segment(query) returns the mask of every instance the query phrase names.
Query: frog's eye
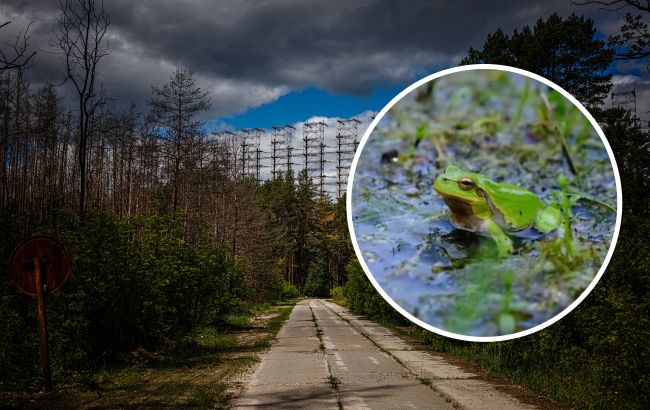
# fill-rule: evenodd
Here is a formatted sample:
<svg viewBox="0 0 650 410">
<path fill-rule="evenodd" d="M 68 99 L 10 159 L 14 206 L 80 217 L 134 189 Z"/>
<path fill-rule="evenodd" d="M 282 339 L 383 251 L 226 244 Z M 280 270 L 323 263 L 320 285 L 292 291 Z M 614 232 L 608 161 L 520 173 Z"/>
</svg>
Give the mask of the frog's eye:
<svg viewBox="0 0 650 410">
<path fill-rule="evenodd" d="M 474 181 L 470 178 L 465 177 L 467 178 L 463 178 L 458 181 L 459 188 L 462 190 L 467 191 L 474 189 L 475 185 Z"/>
</svg>

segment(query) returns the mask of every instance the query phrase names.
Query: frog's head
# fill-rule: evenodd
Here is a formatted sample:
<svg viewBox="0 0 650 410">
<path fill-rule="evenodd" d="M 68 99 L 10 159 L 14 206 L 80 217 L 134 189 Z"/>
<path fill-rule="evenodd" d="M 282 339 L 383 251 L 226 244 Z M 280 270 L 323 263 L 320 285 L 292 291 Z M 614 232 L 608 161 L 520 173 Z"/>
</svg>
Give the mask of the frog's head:
<svg viewBox="0 0 650 410">
<path fill-rule="evenodd" d="M 438 177 L 434 183 L 434 189 L 444 198 L 446 203 L 452 208 L 456 205 L 468 205 L 476 206 L 486 204 L 485 191 L 477 185 L 480 183 L 479 174 L 462 170 L 456 166 L 450 165 L 443 174 Z"/>
</svg>

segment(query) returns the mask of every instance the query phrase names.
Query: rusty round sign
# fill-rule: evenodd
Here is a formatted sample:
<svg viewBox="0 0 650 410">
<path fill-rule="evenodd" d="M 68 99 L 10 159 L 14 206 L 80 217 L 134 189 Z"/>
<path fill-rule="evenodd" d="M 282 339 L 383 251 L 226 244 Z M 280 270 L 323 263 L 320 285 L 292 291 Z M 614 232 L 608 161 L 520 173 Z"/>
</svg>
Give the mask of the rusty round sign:
<svg viewBox="0 0 650 410">
<path fill-rule="evenodd" d="M 10 274 L 12 279 L 16 285 L 21 291 L 30 296 L 36 296 L 36 287 L 35 264 L 37 258 L 40 262 L 41 272 L 47 293 L 53 293 L 59 290 L 68 278 L 70 263 L 68 254 L 62 244 L 54 239 L 47 237 L 34 237 L 24 242 L 17 246 L 12 255 L 10 261 Z"/>
</svg>

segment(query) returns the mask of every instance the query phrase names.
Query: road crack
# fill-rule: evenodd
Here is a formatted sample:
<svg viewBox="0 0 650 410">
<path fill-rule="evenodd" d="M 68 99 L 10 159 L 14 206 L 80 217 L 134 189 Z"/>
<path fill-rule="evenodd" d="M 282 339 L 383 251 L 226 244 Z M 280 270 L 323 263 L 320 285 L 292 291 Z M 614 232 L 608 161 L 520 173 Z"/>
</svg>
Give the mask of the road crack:
<svg viewBox="0 0 650 410">
<path fill-rule="evenodd" d="M 327 355 L 325 347 L 323 340 L 323 332 L 319 325 L 313 309 L 311 303 L 309 303 L 309 308 L 311 312 L 312 318 L 316 328 L 316 333 L 320 343 L 319 347 L 325 357 L 325 360 L 327 365 L 328 377 L 326 378 L 326 382 L 333 391 L 337 393 L 336 395 L 337 403 L 339 410 L 343 410 L 344 406 L 340 394 L 338 394 L 339 388 L 342 383 L 341 379 L 336 376 L 332 373 L 330 363 L 327 359 Z"/>
</svg>

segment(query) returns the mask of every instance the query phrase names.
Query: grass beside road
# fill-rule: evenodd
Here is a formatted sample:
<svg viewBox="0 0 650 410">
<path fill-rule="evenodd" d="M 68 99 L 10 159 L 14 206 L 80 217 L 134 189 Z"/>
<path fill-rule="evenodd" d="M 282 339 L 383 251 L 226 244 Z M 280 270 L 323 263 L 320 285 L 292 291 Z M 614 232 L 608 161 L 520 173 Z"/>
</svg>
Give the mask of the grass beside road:
<svg viewBox="0 0 650 410">
<path fill-rule="evenodd" d="M 170 341 L 162 351 L 150 352 L 141 349 L 132 353 L 131 365 L 124 367 L 100 371 L 86 377 L 80 382 L 67 384 L 57 380 L 52 392 L 48 394 L 29 392 L 0 393 L 0 408 L 151 408 L 173 408 L 180 407 L 203 408 L 219 408 L 226 407 L 231 396 L 242 383 L 237 378 L 258 361 L 260 352 L 271 344 L 282 325 L 287 319 L 296 301 L 274 306 L 267 304 L 250 306 L 228 317 L 227 324 L 221 328 L 209 327 L 200 328 L 180 341 Z"/>
</svg>

